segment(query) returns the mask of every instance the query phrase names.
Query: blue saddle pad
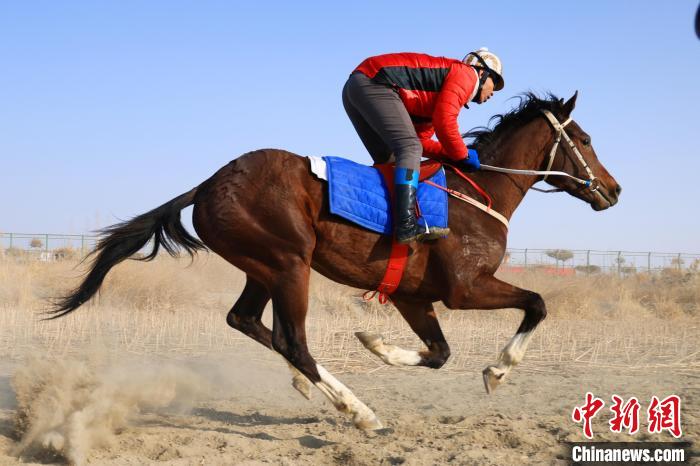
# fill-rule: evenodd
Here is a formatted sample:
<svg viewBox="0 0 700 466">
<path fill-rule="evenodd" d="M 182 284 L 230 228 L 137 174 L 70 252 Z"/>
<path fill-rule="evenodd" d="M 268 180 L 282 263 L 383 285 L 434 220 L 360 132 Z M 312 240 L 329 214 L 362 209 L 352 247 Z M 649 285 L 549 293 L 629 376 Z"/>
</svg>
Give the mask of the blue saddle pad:
<svg viewBox="0 0 700 466">
<path fill-rule="evenodd" d="M 392 214 L 390 203 L 390 194 L 384 182 L 382 174 L 375 168 L 338 157 L 323 157 L 326 162 L 331 212 L 378 233 L 390 235 L 393 233 Z M 418 187 L 417 198 L 420 211 L 422 215 L 417 221 L 423 229 L 427 221 L 428 228 L 437 227 L 446 228 L 448 223 L 447 192 L 421 182 Z M 447 182 L 443 167 L 429 180 L 445 188 Z"/>
</svg>

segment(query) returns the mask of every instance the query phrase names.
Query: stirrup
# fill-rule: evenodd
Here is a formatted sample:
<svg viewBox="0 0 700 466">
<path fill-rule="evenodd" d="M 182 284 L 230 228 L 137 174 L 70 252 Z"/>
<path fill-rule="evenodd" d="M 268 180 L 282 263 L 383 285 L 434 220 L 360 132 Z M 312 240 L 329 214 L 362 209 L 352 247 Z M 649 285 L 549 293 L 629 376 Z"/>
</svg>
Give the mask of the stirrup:
<svg viewBox="0 0 700 466">
<path fill-rule="evenodd" d="M 417 241 L 422 242 L 430 241 L 440 239 L 446 237 L 450 234 L 450 230 L 451 229 L 447 228 L 434 227 L 428 231 L 418 233 L 416 236 Z"/>
</svg>

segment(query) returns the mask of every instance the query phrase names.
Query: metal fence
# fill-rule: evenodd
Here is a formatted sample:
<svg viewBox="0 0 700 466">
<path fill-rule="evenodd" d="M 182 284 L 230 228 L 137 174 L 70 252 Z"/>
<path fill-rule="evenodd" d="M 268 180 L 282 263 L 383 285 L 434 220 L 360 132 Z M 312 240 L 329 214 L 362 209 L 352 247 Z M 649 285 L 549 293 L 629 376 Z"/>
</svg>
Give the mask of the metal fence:
<svg viewBox="0 0 700 466">
<path fill-rule="evenodd" d="M 584 250 L 550 249 L 518 249 L 510 248 L 507 253 L 504 265 L 511 268 L 526 268 L 538 267 L 571 270 L 585 273 L 612 272 L 620 274 L 628 274 L 644 272 L 651 272 L 670 269 L 696 271 L 700 268 L 700 254 L 651 252 Z"/>
<path fill-rule="evenodd" d="M 563 272 L 588 273 L 609 272 L 621 274 L 628 274 L 672 269 L 696 271 L 700 268 L 700 254 L 648 252 L 551 249 L 528 249 L 508 248 L 504 262 L 503 269 L 542 268 Z M 98 237 L 91 235 L 0 233 L 0 257 L 13 256 L 31 258 L 43 261 L 51 261 L 85 256 L 95 247 Z"/>
<path fill-rule="evenodd" d="M 84 257 L 95 247 L 98 237 L 91 235 L 42 234 L 15 233 L 0 233 L 0 257 L 33 258 L 43 261 L 51 261 L 77 257 Z"/>
</svg>

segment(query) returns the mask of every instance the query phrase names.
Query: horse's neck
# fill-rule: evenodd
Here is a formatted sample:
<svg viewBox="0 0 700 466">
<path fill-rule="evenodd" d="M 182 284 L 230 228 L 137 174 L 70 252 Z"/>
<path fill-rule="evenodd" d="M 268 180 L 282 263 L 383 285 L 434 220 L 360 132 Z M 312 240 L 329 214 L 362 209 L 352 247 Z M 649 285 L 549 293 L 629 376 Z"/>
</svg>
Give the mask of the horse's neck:
<svg viewBox="0 0 700 466">
<path fill-rule="evenodd" d="M 545 155 L 547 145 L 551 139 L 551 134 L 547 130 L 544 121 L 534 121 L 515 131 L 513 135 L 504 138 L 499 145 L 498 150 L 499 155 L 485 163 L 498 167 L 528 170 L 536 170 L 541 168 Z M 529 189 L 538 181 L 539 177 L 526 175 L 514 175 L 483 170 L 473 175 L 474 180 L 483 187 L 493 200 L 493 209 L 510 219 Z"/>
</svg>

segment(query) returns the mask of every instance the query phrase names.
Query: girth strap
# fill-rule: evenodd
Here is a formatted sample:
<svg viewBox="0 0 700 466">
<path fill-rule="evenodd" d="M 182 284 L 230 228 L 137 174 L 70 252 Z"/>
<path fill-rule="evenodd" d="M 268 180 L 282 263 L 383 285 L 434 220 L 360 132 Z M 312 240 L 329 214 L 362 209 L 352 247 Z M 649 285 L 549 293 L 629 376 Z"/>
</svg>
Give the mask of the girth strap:
<svg viewBox="0 0 700 466">
<path fill-rule="evenodd" d="M 408 257 L 408 245 L 399 243 L 394 239 L 392 239 L 392 247 L 387 267 L 385 274 L 376 290 L 370 290 L 364 293 L 363 299 L 367 301 L 373 299 L 375 295 L 379 294 L 378 299 L 382 305 L 392 300 L 388 297 L 397 289 L 402 278 L 406 265 Z"/>
</svg>

